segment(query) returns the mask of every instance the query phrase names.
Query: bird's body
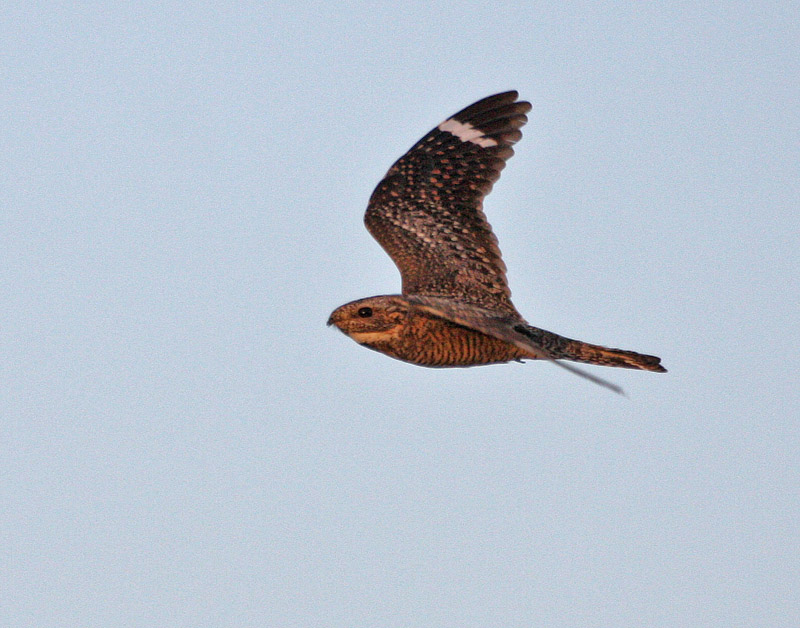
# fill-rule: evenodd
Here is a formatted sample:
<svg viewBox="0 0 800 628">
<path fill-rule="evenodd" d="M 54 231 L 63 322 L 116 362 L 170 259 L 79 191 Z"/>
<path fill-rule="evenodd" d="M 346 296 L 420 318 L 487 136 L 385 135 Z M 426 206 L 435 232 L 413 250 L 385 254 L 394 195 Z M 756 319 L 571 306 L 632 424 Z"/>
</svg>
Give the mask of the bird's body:
<svg viewBox="0 0 800 628">
<path fill-rule="evenodd" d="M 402 294 L 371 297 L 337 307 L 328 321 L 362 345 L 409 363 L 434 367 L 472 366 L 528 359 L 566 360 L 663 372 L 657 357 L 575 341 L 528 325 L 513 305 L 497 241 L 482 211 L 482 202 L 513 152 L 511 145 L 519 140 L 531 104 L 517 101 L 517 92 L 507 92 L 480 100 L 438 125 L 396 162 L 374 191 L 365 216 L 365 225 L 399 267 L 403 285 Z M 612 388 L 616 387 L 578 370 L 585 377 Z"/>
<path fill-rule="evenodd" d="M 401 295 L 387 295 L 361 299 L 337 308 L 329 321 L 360 344 L 400 360 L 426 367 L 464 367 L 533 359 L 564 359 L 584 363 L 664 372 L 657 357 L 624 350 L 608 348 L 571 339 L 527 324 L 520 319 L 497 320 L 498 324 L 507 326 L 520 338 L 519 347 L 512 339 L 506 340 L 438 315 L 430 314 L 421 303 L 415 304 Z M 476 308 L 466 305 L 465 312 L 474 314 Z M 525 348 L 527 342 L 534 342 L 537 349 Z"/>
<path fill-rule="evenodd" d="M 386 295 L 360 300 L 341 307 L 331 316 L 331 321 L 358 343 L 402 361 L 429 367 L 461 367 L 506 362 L 532 356 L 512 344 L 481 332 L 428 313 L 414 306 L 401 295 Z M 358 311 L 367 308 L 372 312 L 367 321 L 358 315 Z M 374 321 L 380 317 L 388 319 L 387 324 L 375 326 Z"/>
</svg>

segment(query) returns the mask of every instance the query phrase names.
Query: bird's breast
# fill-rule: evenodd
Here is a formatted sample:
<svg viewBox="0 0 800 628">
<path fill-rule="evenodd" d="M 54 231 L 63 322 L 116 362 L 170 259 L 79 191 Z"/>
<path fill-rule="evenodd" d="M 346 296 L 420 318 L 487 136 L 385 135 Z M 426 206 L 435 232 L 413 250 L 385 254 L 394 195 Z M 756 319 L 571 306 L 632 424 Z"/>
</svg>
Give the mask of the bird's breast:
<svg viewBox="0 0 800 628">
<path fill-rule="evenodd" d="M 395 358 L 423 366 L 444 367 L 470 366 L 510 361 L 525 356 L 523 352 L 513 345 L 475 330 L 464 327 L 424 313 L 417 312 L 408 318 L 392 338 L 387 337 L 377 338 L 375 343 L 369 342 L 362 343 Z"/>
</svg>

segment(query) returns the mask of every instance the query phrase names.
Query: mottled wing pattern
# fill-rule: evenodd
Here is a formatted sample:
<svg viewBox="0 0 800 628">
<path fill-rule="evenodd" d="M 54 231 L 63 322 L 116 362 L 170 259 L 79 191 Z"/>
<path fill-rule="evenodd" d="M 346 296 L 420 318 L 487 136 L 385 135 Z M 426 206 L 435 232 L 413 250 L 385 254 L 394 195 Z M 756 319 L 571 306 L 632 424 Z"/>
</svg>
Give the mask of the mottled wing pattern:
<svg viewBox="0 0 800 628">
<path fill-rule="evenodd" d="M 531 108 L 530 102 L 517 101 L 518 92 L 510 91 L 480 100 L 441 123 L 418 142 L 394 164 L 372 194 L 365 217 L 365 224 L 370 232 L 391 257 L 402 274 L 402 294 L 449 296 L 487 308 L 515 314 L 497 241 L 482 210 L 482 202 L 513 152 L 512 145 L 521 138 L 520 128 L 527 122 L 526 114 Z"/>
</svg>

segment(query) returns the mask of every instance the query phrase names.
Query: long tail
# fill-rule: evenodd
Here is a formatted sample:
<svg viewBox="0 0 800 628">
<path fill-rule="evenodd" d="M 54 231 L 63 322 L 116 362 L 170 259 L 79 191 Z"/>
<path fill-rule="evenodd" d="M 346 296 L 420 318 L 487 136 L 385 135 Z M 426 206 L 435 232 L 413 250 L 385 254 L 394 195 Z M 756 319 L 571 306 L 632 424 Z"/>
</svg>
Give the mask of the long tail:
<svg viewBox="0 0 800 628">
<path fill-rule="evenodd" d="M 657 372 L 666 372 L 665 368 L 661 366 L 659 357 L 637 353 L 632 351 L 604 347 L 570 339 L 535 327 L 526 326 L 524 333 L 534 340 L 549 352 L 556 359 L 564 359 L 582 363 L 636 369 Z"/>
</svg>

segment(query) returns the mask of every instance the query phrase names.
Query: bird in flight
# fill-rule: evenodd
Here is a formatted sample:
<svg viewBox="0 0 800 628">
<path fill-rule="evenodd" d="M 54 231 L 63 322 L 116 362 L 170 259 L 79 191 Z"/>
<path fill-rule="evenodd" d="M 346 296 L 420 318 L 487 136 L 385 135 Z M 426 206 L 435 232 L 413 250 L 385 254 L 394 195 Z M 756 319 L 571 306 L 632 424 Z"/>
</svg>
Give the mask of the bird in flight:
<svg viewBox="0 0 800 628">
<path fill-rule="evenodd" d="M 531 103 L 519 100 L 516 90 L 485 97 L 447 119 L 428 133 L 390 168 L 371 196 L 365 216 L 365 226 L 396 264 L 402 277 L 402 294 L 367 297 L 337 307 L 327 321 L 360 344 L 400 360 L 427 367 L 461 367 L 535 359 L 549 360 L 619 393 L 622 389 L 594 375 L 558 361 L 565 360 L 589 364 L 665 372 L 658 357 L 578 341 L 529 325 L 512 304 L 504 263 L 495 237 L 482 209 L 483 201 L 513 153 L 512 145 L 522 137 L 520 129 L 526 122 Z"/>
</svg>

